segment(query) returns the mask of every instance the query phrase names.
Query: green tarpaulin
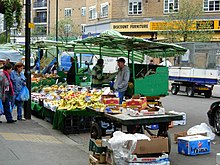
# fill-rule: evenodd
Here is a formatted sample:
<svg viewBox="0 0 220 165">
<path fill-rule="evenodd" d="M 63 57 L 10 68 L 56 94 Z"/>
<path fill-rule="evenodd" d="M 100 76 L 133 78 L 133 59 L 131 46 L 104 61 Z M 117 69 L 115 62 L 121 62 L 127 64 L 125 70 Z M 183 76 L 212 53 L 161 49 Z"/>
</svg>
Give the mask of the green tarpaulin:
<svg viewBox="0 0 220 165">
<path fill-rule="evenodd" d="M 175 56 L 182 55 L 186 52 L 186 49 L 180 46 L 173 44 L 164 43 L 151 41 L 140 38 L 121 35 L 119 32 L 112 30 L 107 30 L 102 33 L 98 36 L 89 37 L 84 39 L 66 43 L 44 40 L 37 41 L 32 44 L 32 46 L 37 47 L 44 48 L 48 48 L 56 46 L 61 47 L 73 47 L 75 53 L 99 55 L 113 57 L 125 57 L 127 58 L 129 53 L 133 51 L 134 57 L 134 61 L 143 62 L 145 55 L 157 58 L 158 57 L 162 58 L 165 57 L 171 57 Z"/>
</svg>

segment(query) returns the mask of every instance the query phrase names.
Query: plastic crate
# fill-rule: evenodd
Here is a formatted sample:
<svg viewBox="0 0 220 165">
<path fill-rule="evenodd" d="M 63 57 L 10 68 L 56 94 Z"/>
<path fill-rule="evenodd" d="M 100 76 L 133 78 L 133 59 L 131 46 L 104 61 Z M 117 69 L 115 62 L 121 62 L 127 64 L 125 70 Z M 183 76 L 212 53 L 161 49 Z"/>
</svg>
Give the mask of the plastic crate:
<svg viewBox="0 0 220 165">
<path fill-rule="evenodd" d="M 64 122 L 63 133 L 66 134 L 71 134 L 83 132 L 89 132 L 92 124 L 92 119 L 94 119 L 90 116 L 67 116 L 66 118 L 65 116 Z"/>
<path fill-rule="evenodd" d="M 100 154 L 104 152 L 106 153 L 107 149 L 107 147 L 103 147 L 102 144 L 102 140 L 98 139 L 100 140 L 90 139 L 89 144 L 89 151 L 91 151 L 95 153 L 99 153 Z"/>
</svg>

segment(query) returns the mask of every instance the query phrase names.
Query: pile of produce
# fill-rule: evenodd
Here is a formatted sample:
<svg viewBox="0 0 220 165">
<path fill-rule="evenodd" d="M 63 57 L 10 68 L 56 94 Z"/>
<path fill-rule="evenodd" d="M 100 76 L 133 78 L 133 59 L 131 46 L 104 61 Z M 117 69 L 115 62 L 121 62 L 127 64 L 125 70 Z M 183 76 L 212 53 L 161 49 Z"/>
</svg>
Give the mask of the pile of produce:
<svg viewBox="0 0 220 165">
<path fill-rule="evenodd" d="M 80 88 L 76 86 L 72 85 L 53 85 L 51 86 L 47 86 L 43 87 L 40 93 L 32 94 L 32 100 L 41 99 L 43 100 L 44 106 L 45 107 L 54 110 L 58 109 L 59 110 L 72 110 L 79 109 L 83 110 L 87 107 L 91 107 L 95 109 L 103 112 L 106 106 L 102 103 L 101 102 L 102 91 L 96 91 L 98 90 L 91 91 L 86 88 Z"/>
</svg>

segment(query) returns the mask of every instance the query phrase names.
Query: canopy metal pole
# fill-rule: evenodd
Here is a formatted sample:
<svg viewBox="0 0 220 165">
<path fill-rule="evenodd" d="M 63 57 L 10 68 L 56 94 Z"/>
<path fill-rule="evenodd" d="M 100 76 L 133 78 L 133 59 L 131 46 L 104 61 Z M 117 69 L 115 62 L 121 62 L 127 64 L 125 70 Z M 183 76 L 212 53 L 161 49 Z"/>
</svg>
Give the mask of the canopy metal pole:
<svg viewBox="0 0 220 165">
<path fill-rule="evenodd" d="M 26 0 L 26 11 L 25 18 L 26 16 L 25 25 L 25 71 L 26 81 L 26 85 L 29 91 L 30 97 L 31 95 L 31 79 L 30 62 L 30 34 L 31 36 L 29 24 L 31 20 L 30 16 L 31 14 L 31 2 L 30 0 Z M 24 102 L 24 115 L 25 119 L 31 119 L 31 99 L 28 99 L 30 100 Z"/>
<path fill-rule="evenodd" d="M 100 50 L 99 55 L 100 53 L 100 59 L 102 59 L 102 56 L 101 45 L 100 46 L 99 52 Z"/>
<path fill-rule="evenodd" d="M 133 80 L 134 80 L 133 84 L 134 88 L 133 86 L 134 90 L 134 95 L 135 93 L 135 71 L 134 58 L 134 51 L 132 47 L 132 70 Z"/>
<path fill-rule="evenodd" d="M 80 69 L 82 66 L 82 54 L 80 52 Z"/>
</svg>

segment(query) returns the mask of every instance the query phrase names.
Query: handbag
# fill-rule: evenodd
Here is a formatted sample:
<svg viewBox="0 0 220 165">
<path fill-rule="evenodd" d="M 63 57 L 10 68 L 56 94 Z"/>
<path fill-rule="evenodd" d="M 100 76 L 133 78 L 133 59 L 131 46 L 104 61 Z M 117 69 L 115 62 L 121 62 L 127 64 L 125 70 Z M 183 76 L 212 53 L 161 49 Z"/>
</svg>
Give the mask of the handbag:
<svg viewBox="0 0 220 165">
<path fill-rule="evenodd" d="M 25 86 L 24 85 L 16 98 L 17 101 L 28 101 L 30 97 L 28 88 Z"/>
<path fill-rule="evenodd" d="M 4 114 L 4 110 L 3 106 L 2 99 L 0 99 L 0 115 L 3 115 Z"/>
</svg>

